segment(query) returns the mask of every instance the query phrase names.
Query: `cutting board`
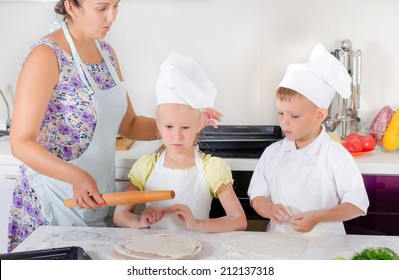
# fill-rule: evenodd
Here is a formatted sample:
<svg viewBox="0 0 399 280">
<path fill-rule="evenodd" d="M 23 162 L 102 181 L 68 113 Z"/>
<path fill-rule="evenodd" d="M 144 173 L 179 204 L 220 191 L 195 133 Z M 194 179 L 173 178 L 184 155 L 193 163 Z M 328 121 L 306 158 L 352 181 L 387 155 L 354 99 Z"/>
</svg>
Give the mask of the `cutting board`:
<svg viewBox="0 0 399 280">
<path fill-rule="evenodd" d="M 116 150 L 128 150 L 134 142 L 134 140 L 132 140 L 122 137 L 118 137 L 116 141 Z"/>
</svg>

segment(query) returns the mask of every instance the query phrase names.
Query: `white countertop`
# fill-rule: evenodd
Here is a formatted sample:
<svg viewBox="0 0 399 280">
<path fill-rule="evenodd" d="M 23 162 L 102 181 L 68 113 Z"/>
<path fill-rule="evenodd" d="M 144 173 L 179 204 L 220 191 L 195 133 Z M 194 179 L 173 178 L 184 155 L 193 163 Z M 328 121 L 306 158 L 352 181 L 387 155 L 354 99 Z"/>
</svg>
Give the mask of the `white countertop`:
<svg viewBox="0 0 399 280">
<path fill-rule="evenodd" d="M 216 233 L 203 233 L 186 230 L 176 232 L 170 231 L 158 231 L 147 229 L 109 228 L 75 227 L 42 226 L 35 231 L 12 252 L 16 252 L 74 246 L 82 247 L 91 258 L 99 260 L 122 259 L 113 253 L 113 248 L 116 243 L 127 238 L 133 238 L 138 235 L 159 233 L 164 234 L 175 234 L 191 238 L 199 241 L 202 245 L 202 249 L 199 254 L 194 257 L 196 259 L 218 259 L 222 260 L 233 259 L 237 260 L 264 259 L 278 259 L 277 257 L 255 254 L 249 250 L 244 250 L 232 249 L 222 244 L 232 238 L 270 235 L 269 233 L 263 232 L 252 232 L 246 231 L 238 232 Z M 356 253 L 367 247 L 386 247 L 390 248 L 396 252 L 399 252 L 399 236 L 344 235 L 309 235 L 296 234 L 292 235 L 280 235 L 281 238 L 286 238 L 290 239 L 292 236 L 307 240 L 307 244 L 304 249 L 294 254 L 288 254 L 284 257 L 278 257 L 282 259 L 329 260 L 339 257 L 349 259 Z"/>
<path fill-rule="evenodd" d="M 399 175 L 399 150 L 392 152 L 386 152 L 382 147 L 378 147 L 373 151 L 354 158 L 362 174 L 393 175 Z M 136 159 L 143 155 L 155 152 L 162 146 L 162 142 L 159 140 L 155 141 L 136 141 L 128 151 L 116 151 L 116 157 L 115 159 L 117 168 L 128 168 L 130 169 Z M 230 165 L 232 170 L 253 171 L 257 163 L 257 159 L 226 158 L 226 160 Z M 14 158 L 11 153 L 8 141 L 2 141 L 0 144 L 0 165 L 18 165 L 19 161 Z"/>
</svg>

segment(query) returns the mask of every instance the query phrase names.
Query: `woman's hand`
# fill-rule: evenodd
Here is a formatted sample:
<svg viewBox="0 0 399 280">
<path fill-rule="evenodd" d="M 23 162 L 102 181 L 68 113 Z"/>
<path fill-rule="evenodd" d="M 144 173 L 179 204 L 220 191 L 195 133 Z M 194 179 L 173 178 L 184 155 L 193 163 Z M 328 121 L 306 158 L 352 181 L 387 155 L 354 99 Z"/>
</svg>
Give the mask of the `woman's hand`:
<svg viewBox="0 0 399 280">
<path fill-rule="evenodd" d="M 82 170 L 79 175 L 80 176 L 76 176 L 77 180 L 72 183 L 73 190 L 74 202 L 75 206 L 86 209 L 95 208 L 105 205 L 105 201 L 103 199 L 101 194 L 98 189 L 97 183 L 90 174 Z"/>
<path fill-rule="evenodd" d="M 202 109 L 203 116 L 202 121 L 202 127 L 204 127 L 208 125 L 212 125 L 215 129 L 216 128 L 218 127 L 217 122 L 221 122 L 221 117 L 223 117 L 223 114 L 219 112 L 212 108 L 206 108 Z"/>
<path fill-rule="evenodd" d="M 191 230 L 196 230 L 197 226 L 198 226 L 199 222 L 193 215 L 190 209 L 187 205 L 180 204 L 176 204 L 167 209 L 166 212 L 168 214 L 172 214 L 176 215 L 179 219 L 186 227 L 187 228 Z"/>
<path fill-rule="evenodd" d="M 143 210 L 139 218 L 139 227 L 142 228 L 148 227 L 156 223 L 161 220 L 164 216 L 166 212 L 162 209 L 154 206 L 149 206 Z"/>
</svg>

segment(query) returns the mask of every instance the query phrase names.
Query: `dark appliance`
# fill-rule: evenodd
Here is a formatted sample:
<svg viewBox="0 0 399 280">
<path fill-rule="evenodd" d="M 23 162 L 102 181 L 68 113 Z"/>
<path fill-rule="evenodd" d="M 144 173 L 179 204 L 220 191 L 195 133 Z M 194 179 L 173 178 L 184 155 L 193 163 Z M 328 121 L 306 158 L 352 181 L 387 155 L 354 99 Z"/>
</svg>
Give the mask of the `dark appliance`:
<svg viewBox="0 0 399 280">
<path fill-rule="evenodd" d="M 280 126 L 268 125 L 221 125 L 216 129 L 210 126 L 205 128 L 199 137 L 198 142 L 200 150 L 206 153 L 221 157 L 230 158 L 260 158 L 261 155 L 266 147 L 275 142 L 283 138 L 282 132 Z"/>
<path fill-rule="evenodd" d="M 52 248 L 48 249 L 44 249 L 29 251 L 10 253 L 0 254 L 0 260 L 92 260 L 92 258 L 85 252 L 83 248 L 76 246 L 72 246 L 70 247 Z"/>
</svg>

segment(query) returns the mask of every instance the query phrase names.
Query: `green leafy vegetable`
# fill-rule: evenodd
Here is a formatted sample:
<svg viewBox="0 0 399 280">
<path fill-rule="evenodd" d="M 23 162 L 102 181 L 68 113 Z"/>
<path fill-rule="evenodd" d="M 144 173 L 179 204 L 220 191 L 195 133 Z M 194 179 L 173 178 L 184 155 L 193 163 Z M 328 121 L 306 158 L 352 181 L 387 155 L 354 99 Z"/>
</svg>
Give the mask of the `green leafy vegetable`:
<svg viewBox="0 0 399 280">
<path fill-rule="evenodd" d="M 352 260 L 399 260 L 399 255 L 392 250 L 386 247 L 379 247 L 377 248 L 367 248 L 363 249 L 360 253 L 356 253 L 352 258 Z"/>
</svg>

